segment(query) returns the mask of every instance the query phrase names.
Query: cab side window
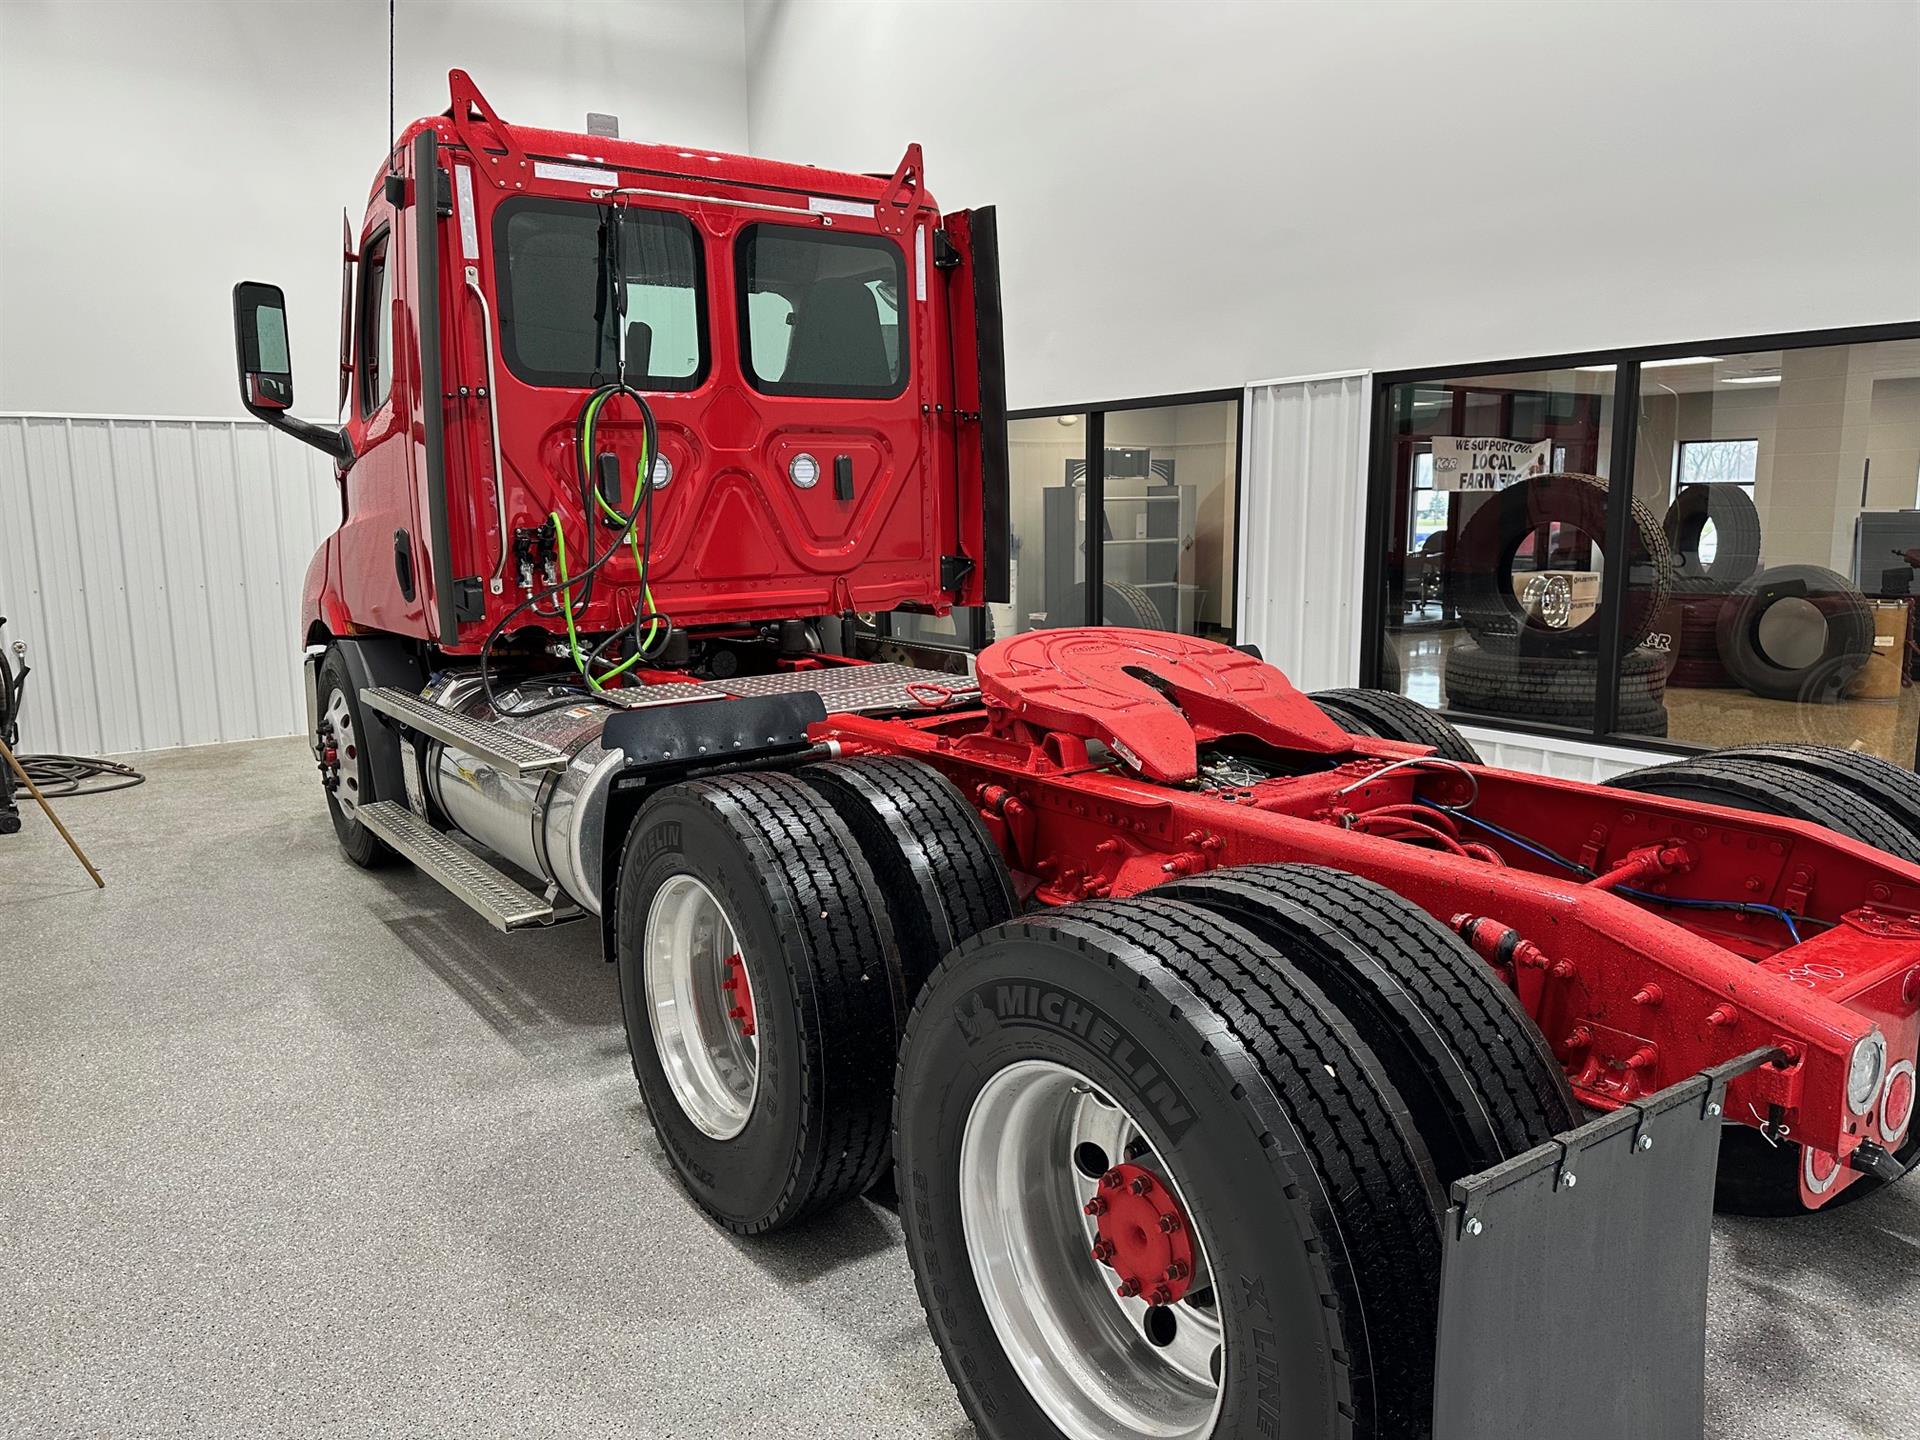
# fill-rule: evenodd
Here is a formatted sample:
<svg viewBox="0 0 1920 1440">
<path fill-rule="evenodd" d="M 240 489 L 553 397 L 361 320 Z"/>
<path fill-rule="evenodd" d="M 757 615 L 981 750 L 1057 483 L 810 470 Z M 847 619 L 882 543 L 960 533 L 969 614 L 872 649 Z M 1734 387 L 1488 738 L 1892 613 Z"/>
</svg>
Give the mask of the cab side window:
<svg viewBox="0 0 1920 1440">
<path fill-rule="evenodd" d="M 387 263 L 389 234 L 384 231 L 365 247 L 361 263 L 361 290 L 358 327 L 360 410 L 363 418 L 372 415 L 384 404 L 390 392 L 393 349 Z"/>
</svg>

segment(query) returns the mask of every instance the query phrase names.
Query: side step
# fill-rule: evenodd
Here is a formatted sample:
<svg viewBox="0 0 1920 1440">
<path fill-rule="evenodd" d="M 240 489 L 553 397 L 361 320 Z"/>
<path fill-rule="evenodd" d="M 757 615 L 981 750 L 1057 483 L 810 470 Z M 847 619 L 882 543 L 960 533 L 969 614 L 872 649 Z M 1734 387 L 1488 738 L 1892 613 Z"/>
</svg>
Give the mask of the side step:
<svg viewBox="0 0 1920 1440">
<path fill-rule="evenodd" d="M 568 756 L 557 748 L 493 724 L 450 711 L 405 690 L 388 687 L 369 687 L 360 691 L 362 704 L 463 754 L 474 756 L 517 778 L 566 768 Z"/>
<path fill-rule="evenodd" d="M 555 923 L 556 914 L 553 906 L 424 822 L 404 806 L 391 800 L 360 805 L 355 812 L 360 823 L 395 849 L 496 928 L 505 931 Z"/>
</svg>

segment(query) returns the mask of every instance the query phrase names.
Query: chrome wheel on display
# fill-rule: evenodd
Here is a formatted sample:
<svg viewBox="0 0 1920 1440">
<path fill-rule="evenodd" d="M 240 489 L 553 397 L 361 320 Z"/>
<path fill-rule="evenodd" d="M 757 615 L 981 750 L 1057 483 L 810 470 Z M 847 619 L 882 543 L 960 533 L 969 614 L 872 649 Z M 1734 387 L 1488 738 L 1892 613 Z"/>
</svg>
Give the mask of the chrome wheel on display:
<svg viewBox="0 0 1920 1440">
<path fill-rule="evenodd" d="M 725 1141 L 739 1135 L 751 1118 L 759 1084 L 759 1055 L 751 986 L 734 925 L 711 890 L 699 878 L 683 873 L 667 879 L 658 889 L 646 919 L 643 948 L 645 998 L 658 1054 L 672 1093 L 689 1120 L 707 1137 Z"/>
<path fill-rule="evenodd" d="M 1219 1416 L 1227 1355 L 1205 1245 L 1179 1188 L 1132 1115 L 1076 1070 L 1050 1061 L 1028 1060 L 1001 1069 L 981 1089 L 966 1120 L 960 1155 L 960 1199 L 966 1248 L 982 1300 L 1005 1353 L 1050 1422 L 1073 1440 L 1181 1439 L 1211 1435 Z"/>
</svg>

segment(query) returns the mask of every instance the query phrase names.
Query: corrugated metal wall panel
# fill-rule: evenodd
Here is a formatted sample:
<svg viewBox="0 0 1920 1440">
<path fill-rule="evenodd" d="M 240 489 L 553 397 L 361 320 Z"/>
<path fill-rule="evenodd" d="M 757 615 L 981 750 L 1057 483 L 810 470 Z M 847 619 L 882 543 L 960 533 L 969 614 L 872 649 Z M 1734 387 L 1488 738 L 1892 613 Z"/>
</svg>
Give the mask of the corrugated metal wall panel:
<svg viewBox="0 0 1920 1440">
<path fill-rule="evenodd" d="M 21 739 L 27 750 L 105 754 L 293 734 L 302 729 L 299 610 L 307 563 L 338 518 L 337 492 L 326 457 L 254 421 L 0 414 L 0 613 L 8 617 L 7 640 L 26 642 L 32 673 Z"/>
<path fill-rule="evenodd" d="M 1365 371 L 1268 383 L 1248 387 L 1244 412 L 1244 501 L 1241 530 L 1239 631 L 1242 639 L 1255 644 L 1301 688 L 1310 690 L 1353 684 L 1357 675 L 1366 493 L 1367 426 L 1370 389 Z"/>
</svg>

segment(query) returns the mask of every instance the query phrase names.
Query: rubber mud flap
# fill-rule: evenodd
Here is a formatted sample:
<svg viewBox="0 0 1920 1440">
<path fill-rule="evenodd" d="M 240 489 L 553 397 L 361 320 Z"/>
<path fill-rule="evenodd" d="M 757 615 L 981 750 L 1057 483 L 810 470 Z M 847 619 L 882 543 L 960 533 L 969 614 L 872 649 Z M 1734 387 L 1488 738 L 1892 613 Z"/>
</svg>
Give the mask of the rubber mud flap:
<svg viewBox="0 0 1920 1440">
<path fill-rule="evenodd" d="M 1761 1050 L 1689 1078 L 1455 1185 L 1444 1222 L 1433 1440 L 1700 1440 L 1704 1427 L 1707 1288 L 1713 1202 L 1727 1083 L 1768 1060 L 1771 1050 Z"/>
</svg>

